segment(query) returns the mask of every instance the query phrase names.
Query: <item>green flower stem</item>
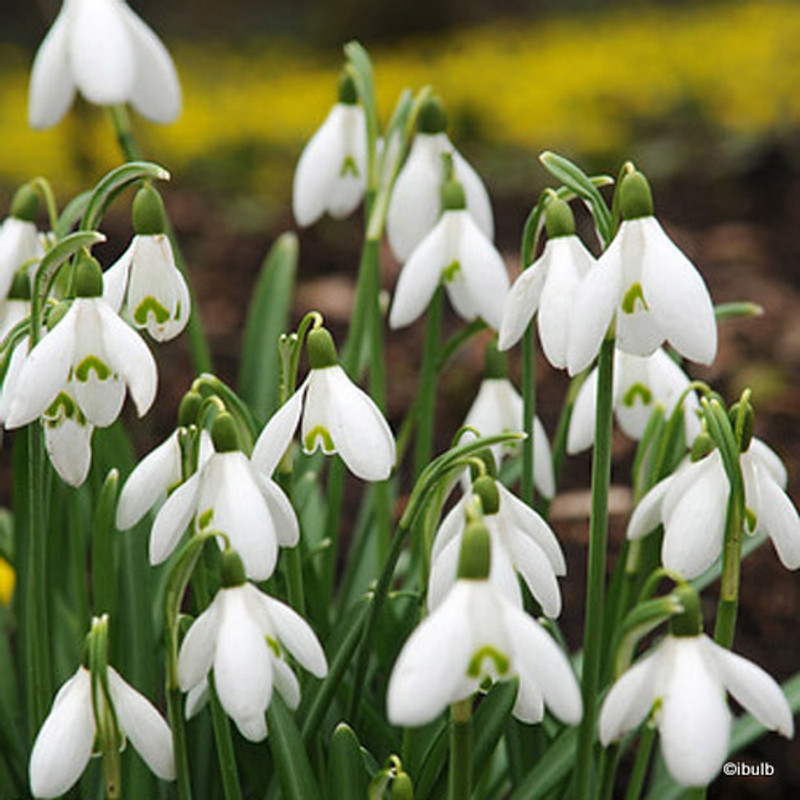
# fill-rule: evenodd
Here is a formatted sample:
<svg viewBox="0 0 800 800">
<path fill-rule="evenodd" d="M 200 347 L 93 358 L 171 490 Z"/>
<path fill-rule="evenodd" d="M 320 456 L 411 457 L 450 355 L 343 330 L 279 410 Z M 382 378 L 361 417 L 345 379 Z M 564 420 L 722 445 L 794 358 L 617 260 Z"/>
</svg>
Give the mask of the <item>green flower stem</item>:
<svg viewBox="0 0 800 800">
<path fill-rule="evenodd" d="M 191 299 L 191 311 L 186 330 L 189 341 L 189 347 L 194 368 L 197 373 L 214 371 L 211 355 L 187 266 L 169 217 L 167 217 L 166 231 L 171 243 L 176 265 L 186 279 Z M 125 106 L 118 105 L 110 107 L 110 113 L 120 149 L 126 161 L 138 161 L 142 159 L 142 154 L 134 135 L 129 114 Z"/>
<path fill-rule="evenodd" d="M 645 723 L 641 734 L 633 768 L 624 800 L 639 800 L 645 781 L 656 734 L 656 729 L 648 723 Z"/>
<path fill-rule="evenodd" d="M 533 508 L 535 500 L 534 471 L 534 424 L 536 404 L 536 345 L 533 325 L 529 324 L 523 336 L 522 343 L 523 387 L 523 429 L 526 435 L 522 445 L 522 468 L 521 499 Z"/>
<path fill-rule="evenodd" d="M 598 364 L 598 381 L 595 441 L 592 475 L 592 507 L 588 558 L 582 687 L 584 714 L 579 731 L 577 755 L 576 798 L 580 800 L 590 800 L 593 765 L 592 752 L 596 727 L 600 664 L 603 636 L 603 615 L 608 523 L 608 497 L 610 482 L 611 460 L 613 363 L 614 337 L 606 338 L 601 347 Z"/>
<path fill-rule="evenodd" d="M 731 490 L 729 497 L 723 553 L 721 585 L 714 634 L 715 641 L 723 647 L 730 649 L 733 645 L 738 609 L 741 552 L 744 509 L 744 491 L 742 486 L 740 501 L 737 502 L 737 491 Z"/>
<path fill-rule="evenodd" d="M 168 718 L 172 734 L 173 748 L 175 756 L 177 800 L 191 800 L 192 795 L 185 727 L 181 689 L 177 685 L 167 687 L 167 706 Z M 178 665 L 174 665 L 176 670 Z"/>
<path fill-rule="evenodd" d="M 418 395 L 418 401 L 416 405 L 417 419 L 414 464 L 414 479 L 416 480 L 431 458 L 433 446 L 437 369 L 439 353 L 444 294 L 443 287 L 440 283 L 427 310 L 425 339 Z"/>
<path fill-rule="evenodd" d="M 305 616 L 305 594 L 302 565 L 301 541 L 296 546 L 284 549 L 283 554 L 285 561 L 288 598 L 290 604 L 301 616 Z M 292 498 L 292 473 L 278 470 L 277 481 L 291 502 Z"/>
<path fill-rule="evenodd" d="M 472 793 L 472 758 L 473 740 L 471 719 L 472 713 L 472 696 L 467 699 L 451 704 L 451 718 L 452 722 L 450 744 L 449 783 L 449 800 L 468 800 Z"/>
</svg>

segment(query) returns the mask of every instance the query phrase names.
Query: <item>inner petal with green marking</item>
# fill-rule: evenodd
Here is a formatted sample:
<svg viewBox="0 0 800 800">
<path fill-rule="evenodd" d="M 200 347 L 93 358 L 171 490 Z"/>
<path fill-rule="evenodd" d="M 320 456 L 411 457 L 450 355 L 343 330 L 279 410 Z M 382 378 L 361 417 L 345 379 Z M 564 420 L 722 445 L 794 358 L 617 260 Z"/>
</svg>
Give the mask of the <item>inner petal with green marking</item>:
<svg viewBox="0 0 800 800">
<path fill-rule="evenodd" d="M 637 397 L 639 397 L 643 405 L 650 405 L 653 400 L 652 393 L 649 388 L 645 386 L 640 382 L 632 384 L 624 396 L 622 402 L 625 407 L 634 407 Z"/>
<path fill-rule="evenodd" d="M 339 177 L 344 177 L 350 174 L 357 179 L 360 175 L 358 167 L 353 156 L 348 156 L 343 160 Z"/>
<path fill-rule="evenodd" d="M 499 676 L 505 675 L 508 671 L 510 667 L 510 661 L 507 655 L 503 654 L 490 645 L 484 645 L 475 652 L 470 661 L 467 670 L 467 675 L 472 678 L 476 679 L 488 673 L 493 673 Z M 489 669 L 484 669 L 484 662 L 488 659 L 490 663 Z"/>
<path fill-rule="evenodd" d="M 170 312 L 157 300 L 153 296 L 148 296 L 140 302 L 133 312 L 133 318 L 137 325 L 144 326 L 147 324 L 149 316 L 152 315 L 156 322 L 160 324 L 167 322 L 170 318 Z"/>
<path fill-rule="evenodd" d="M 446 283 L 454 281 L 461 269 L 459 260 L 454 260 L 452 263 L 445 267 L 442 273 L 442 280 Z"/>
<path fill-rule="evenodd" d="M 316 449 L 318 440 L 321 440 L 323 452 L 331 454 L 337 451 L 328 429 L 321 425 L 317 425 L 308 432 L 304 438 L 304 448 L 308 453 L 312 452 Z"/>
<path fill-rule="evenodd" d="M 105 381 L 112 377 L 112 370 L 107 364 L 98 357 L 94 355 L 87 355 L 74 369 L 74 376 L 80 383 L 85 383 L 89 380 L 91 371 L 94 371 L 97 379 L 101 381 Z"/>
<path fill-rule="evenodd" d="M 648 311 L 649 308 L 643 294 L 641 283 L 635 282 L 630 286 L 623 299 L 621 305 L 623 312 L 627 314 L 633 314 L 636 309 L 636 302 L 638 300 L 643 310 Z"/>
</svg>

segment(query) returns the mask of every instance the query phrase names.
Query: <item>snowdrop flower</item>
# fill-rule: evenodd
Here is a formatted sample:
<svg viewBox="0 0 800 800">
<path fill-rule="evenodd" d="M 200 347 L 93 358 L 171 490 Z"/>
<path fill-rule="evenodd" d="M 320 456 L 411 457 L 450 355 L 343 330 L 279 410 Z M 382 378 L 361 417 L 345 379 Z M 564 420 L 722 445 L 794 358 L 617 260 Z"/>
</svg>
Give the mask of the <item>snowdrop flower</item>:
<svg viewBox="0 0 800 800">
<path fill-rule="evenodd" d="M 37 52 L 30 79 L 28 114 L 29 124 L 34 128 L 48 128 L 59 122 L 72 103 L 77 89 L 89 101 L 98 105 L 113 106 L 129 102 L 139 113 L 156 122 L 165 123 L 174 121 L 181 109 L 181 92 L 175 67 L 164 45 L 149 27 L 121 0 L 65 0 L 60 12 Z"/>
<path fill-rule="evenodd" d="M 474 428 L 484 437 L 503 433 L 523 431 L 523 400 L 508 378 L 507 358 L 499 352 L 493 342 L 487 346 L 484 376 L 477 395 L 464 420 L 464 426 Z M 533 431 L 534 445 L 534 483 L 541 495 L 551 500 L 555 494 L 555 483 L 550 446 L 544 427 L 538 417 L 534 417 Z M 491 449 L 497 463 L 502 459 L 504 445 L 493 445 Z M 512 449 L 516 449 L 517 445 L 511 445 Z M 468 431 L 465 436 L 472 435 Z"/>
<path fill-rule="evenodd" d="M 341 219 L 351 214 L 361 202 L 365 191 L 367 179 L 367 149 L 366 120 L 363 108 L 359 105 L 355 83 L 349 75 L 343 73 L 339 87 L 339 99 L 321 126 L 307 144 L 301 155 L 295 172 L 293 186 L 293 211 L 297 223 L 304 227 L 313 224 L 327 212 L 334 218 Z"/>
<path fill-rule="evenodd" d="M 635 440 L 641 439 L 656 404 L 662 406 L 666 416 L 671 414 L 680 398 L 688 388 L 690 379 L 665 351 L 659 347 L 652 355 L 644 357 L 634 356 L 617 349 L 615 354 L 614 380 L 612 397 L 617 421 L 626 435 Z M 595 367 L 579 390 L 571 417 L 566 451 L 572 455 L 590 447 L 594 440 L 598 372 Z M 698 415 L 700 410 L 696 394 L 692 390 L 683 399 L 685 440 L 690 445 L 701 432 L 701 423 Z"/>
<path fill-rule="evenodd" d="M 654 216 L 649 186 L 641 173 L 634 172 L 624 177 L 620 190 L 620 207 L 623 219 L 616 237 L 581 283 L 575 295 L 567 356 L 568 371 L 573 375 L 585 369 L 595 357 L 616 313 L 616 335 L 618 348 L 634 355 L 649 356 L 666 339 L 685 359 L 709 365 L 716 355 L 717 333 L 713 306 L 706 285 L 697 270 L 668 237 Z"/>
<path fill-rule="evenodd" d="M 256 442 L 252 457 L 254 465 L 263 472 L 272 472 L 286 450 L 301 419 L 303 452 L 311 455 L 319 446 L 326 455 L 338 453 L 350 471 L 362 480 L 377 481 L 388 479 L 396 461 L 395 441 L 391 430 L 383 415 L 370 397 L 352 382 L 339 364 L 332 337 L 325 328 L 316 328 L 307 335 L 307 350 L 311 370 L 305 381 L 273 417 Z"/>
<path fill-rule="evenodd" d="M 210 670 L 214 669 L 214 682 L 222 707 L 234 721 L 244 737 L 257 743 L 267 736 L 265 714 L 275 687 L 292 709 L 299 703 L 299 686 L 295 676 L 281 655 L 287 651 L 314 676 L 322 679 L 327 673 L 327 662 L 321 646 L 309 625 L 289 606 L 272 598 L 245 582 L 244 567 L 235 552 L 227 551 L 223 556 L 222 587 L 210 605 L 194 622 L 181 644 L 178 662 L 178 675 L 182 691 L 188 691 L 200 687 Z"/>
<path fill-rule="evenodd" d="M 536 311 L 539 334 L 547 360 L 556 368 L 566 368 L 569 326 L 572 318 L 574 296 L 579 283 L 588 273 L 594 262 L 593 257 L 575 234 L 574 218 L 567 203 L 554 196 L 548 203 L 546 211 L 546 223 L 548 238 L 541 256 L 519 276 L 506 297 L 499 335 L 499 348 L 506 351 L 521 338 Z"/>
<path fill-rule="evenodd" d="M 485 679 L 502 680 L 518 677 L 520 686 L 512 713 L 523 722 L 533 723 L 542 720 L 545 705 L 566 724 L 576 724 L 582 717 L 582 703 L 579 689 L 568 659 L 544 628 L 506 598 L 487 577 L 490 572 L 491 547 L 488 532 L 481 522 L 472 522 L 465 529 L 458 569 L 459 578 L 440 605 L 420 624 L 403 647 L 390 678 L 387 699 L 387 714 L 391 724 L 410 727 L 423 725 L 437 717 L 449 704 L 466 699 L 477 691 Z"/>
<path fill-rule="evenodd" d="M 29 766 L 29 775 L 32 794 L 39 798 L 54 798 L 65 794 L 78 780 L 88 764 L 95 744 L 96 726 L 92 702 L 91 672 L 82 665 L 77 671 L 60 689 L 34 743 Z M 150 702 L 132 687 L 112 668 L 108 667 L 107 671 L 111 700 L 121 732 L 127 737 L 153 772 L 162 780 L 175 780 L 175 771 L 172 738 L 168 725 Z M 101 703 L 105 702 L 100 691 Z"/>
<path fill-rule="evenodd" d="M 17 272 L 25 266 L 31 272 L 44 254 L 41 236 L 35 224 L 39 204 L 38 193 L 27 183 L 18 189 L 13 199 L 10 214 L 0 226 L 0 299 L 5 299 L 8 295 Z"/>
<path fill-rule="evenodd" d="M 657 703 L 654 719 L 659 731 L 662 751 L 667 768 L 676 781 L 687 786 L 705 786 L 716 776 L 728 755 L 731 725 L 731 714 L 725 699 L 726 690 L 764 726 L 790 738 L 794 735 L 792 713 L 780 687 L 765 671 L 751 662 L 721 647 L 703 633 L 698 607 L 692 613 L 697 621 L 676 626 L 651 653 L 641 659 L 614 684 L 606 696 L 599 718 L 600 741 L 606 746 L 637 727 L 651 712 Z"/>
<path fill-rule="evenodd" d="M 212 425 L 213 452 L 198 464 L 198 470 L 169 495 L 156 516 L 150 536 L 149 557 L 152 565 L 160 564 L 172 553 L 192 518 L 197 532 L 212 531 L 225 535 L 231 546 L 240 553 L 249 577 L 255 580 L 265 580 L 271 576 L 276 564 L 278 546 L 294 547 L 299 539 L 299 526 L 291 503 L 277 484 L 256 468 L 239 447 L 235 423 L 228 412 L 220 412 Z M 171 456 L 165 452 L 151 462 L 151 473 L 161 469 L 165 478 Z M 139 498 L 163 487 L 164 479 L 150 489 L 145 486 L 146 472 L 139 475 Z M 145 504 L 132 502 L 124 509 L 126 514 L 136 506 L 137 512 Z"/>
<path fill-rule="evenodd" d="M 452 157 L 455 179 L 463 185 L 466 209 L 485 238 L 491 242 L 494 235 L 493 215 L 488 194 L 479 176 L 454 147 L 445 133 L 446 123 L 445 113 L 438 98 L 429 98 L 420 109 L 417 123 L 418 129 L 408 157 L 395 182 L 387 215 L 387 233 L 390 246 L 398 261 L 405 262 L 435 226 L 442 210 L 440 190 L 445 178 L 442 156 L 449 153 Z"/>
<path fill-rule="evenodd" d="M 442 188 L 442 215 L 437 224 L 418 245 L 403 266 L 398 281 L 389 317 L 390 327 L 394 329 L 413 323 L 426 309 L 439 284 L 443 282 L 451 302 L 459 315 L 469 321 L 480 317 L 495 329 L 500 327 L 504 299 L 509 287 L 509 280 L 503 258 L 477 226 L 466 208 L 464 190 L 459 182 L 447 182 Z"/>
<path fill-rule="evenodd" d="M 664 526 L 662 561 L 665 567 L 691 579 L 703 573 L 718 557 L 722 548 L 730 488 L 719 451 L 715 450 L 698 461 L 685 460 L 677 471 L 654 486 L 635 508 L 628 525 L 627 534 L 628 539 L 638 539 L 648 534 L 660 524 Z M 783 565 L 792 571 L 800 566 L 800 517 L 785 492 L 786 472 L 777 455 L 760 440 L 753 438 L 740 460 L 745 489 L 745 500 L 748 511 L 748 526 L 769 536 Z"/>
<path fill-rule="evenodd" d="M 146 186 L 138 192 L 133 204 L 133 225 L 135 234 L 129 247 L 116 263 L 103 274 L 104 287 L 103 297 L 117 313 L 125 303 L 129 317 L 136 328 L 145 330 L 158 342 L 170 340 L 180 334 L 187 324 L 191 311 L 191 300 L 186 281 L 175 263 L 171 242 L 165 232 L 166 217 L 161 197 L 152 187 Z"/>
<path fill-rule="evenodd" d="M 94 426 L 88 422 L 72 396 L 66 391 L 62 391 L 51 405 L 42 415 L 46 451 L 55 470 L 67 484 L 77 487 L 82 485 L 86 479 L 91 465 L 91 442 Z"/>
<path fill-rule="evenodd" d="M 480 497 L 483 520 L 490 534 L 491 552 L 489 579 L 501 594 L 519 608 L 524 607 L 516 574 L 521 576 L 547 617 L 557 618 L 561 609 L 561 596 L 556 577 L 566 575 L 566 564 L 562 550 L 554 533 L 544 520 L 529 506 L 517 498 L 501 484 L 488 475 L 474 480 L 470 492 L 466 493 L 444 518 L 435 537 L 431 554 L 431 570 L 428 588 L 428 608 L 432 610 L 439 606 L 457 579 L 458 560 L 466 524 L 465 514 L 468 502 L 475 496 Z"/>
<path fill-rule="evenodd" d="M 63 391 L 73 397 L 85 419 L 94 426 L 103 427 L 110 425 L 119 415 L 128 388 L 140 416 L 147 412 L 155 397 L 158 375 L 153 357 L 143 340 L 121 320 L 101 297 L 102 279 L 99 264 L 87 255 L 76 266 L 76 299 L 53 327 L 54 313 L 50 315 L 51 327 L 29 354 L 16 381 L 6 424 L 10 428 L 26 425 L 45 413 Z"/>
</svg>

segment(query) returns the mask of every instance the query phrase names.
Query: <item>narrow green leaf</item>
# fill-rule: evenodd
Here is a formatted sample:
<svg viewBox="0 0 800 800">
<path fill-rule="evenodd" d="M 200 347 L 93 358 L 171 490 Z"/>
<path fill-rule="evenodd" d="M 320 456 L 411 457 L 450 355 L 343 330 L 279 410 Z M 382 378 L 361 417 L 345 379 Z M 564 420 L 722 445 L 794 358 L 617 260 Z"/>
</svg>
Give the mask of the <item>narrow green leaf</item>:
<svg viewBox="0 0 800 800">
<path fill-rule="evenodd" d="M 92 596 L 94 615 L 106 613 L 114 620 L 117 604 L 118 593 L 117 570 L 113 548 L 113 538 L 116 534 L 115 520 L 116 504 L 119 482 L 119 473 L 117 469 L 111 469 L 108 474 L 97 497 L 92 529 Z"/>
<path fill-rule="evenodd" d="M 57 226 L 53 232 L 57 239 L 61 239 L 71 231 L 83 216 L 85 213 L 92 195 L 92 191 L 88 190 L 81 193 L 72 199 L 63 210 L 59 217 Z"/>
<path fill-rule="evenodd" d="M 575 766 L 575 755 L 578 732 L 578 728 L 572 727 L 564 730 L 552 744 L 547 752 L 547 757 L 539 761 L 528 773 L 510 796 L 509 800 L 533 800 L 547 796 L 555 788 L 568 777 L 569 773 Z"/>
<path fill-rule="evenodd" d="M 364 760 L 359 742 L 354 732 L 344 721 L 336 727 L 332 736 L 329 754 L 328 789 L 329 796 L 334 800 L 352 798 L 363 798 L 366 794 L 369 777 L 365 769 Z"/>
<path fill-rule="evenodd" d="M 284 800 L 320 800 L 320 793 L 313 774 L 308 755 L 301 736 L 294 719 L 277 691 L 273 693 L 267 712 L 269 735 L 268 740 L 280 780 Z"/>
<path fill-rule="evenodd" d="M 265 259 L 253 295 L 248 312 L 243 340 L 241 364 L 239 376 L 239 391 L 259 421 L 265 421 L 277 408 L 279 387 L 279 370 L 278 339 L 287 328 L 298 263 L 298 239 L 294 233 L 288 232 L 283 234 L 276 240 Z"/>
</svg>

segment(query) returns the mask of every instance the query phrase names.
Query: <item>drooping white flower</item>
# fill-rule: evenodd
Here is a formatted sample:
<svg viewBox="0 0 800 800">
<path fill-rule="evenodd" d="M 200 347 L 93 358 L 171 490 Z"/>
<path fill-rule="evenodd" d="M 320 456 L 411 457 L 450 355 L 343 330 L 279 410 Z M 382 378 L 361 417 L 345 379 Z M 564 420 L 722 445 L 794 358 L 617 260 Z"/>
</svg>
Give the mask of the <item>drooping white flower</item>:
<svg viewBox="0 0 800 800">
<path fill-rule="evenodd" d="M 293 211 L 297 223 L 302 226 L 312 225 L 327 212 L 335 219 L 344 218 L 354 211 L 363 198 L 367 180 L 367 141 L 365 112 L 359 104 L 355 85 L 350 75 L 344 74 L 340 80 L 339 100 L 333 107 L 323 123 L 306 145 L 297 164 L 293 185 Z"/>
<path fill-rule="evenodd" d="M 87 421 L 74 399 L 66 391 L 62 391 L 51 405 L 42 415 L 46 451 L 55 470 L 66 483 L 76 487 L 82 485 L 88 475 L 91 464 L 91 442 L 94 426 Z"/>
<path fill-rule="evenodd" d="M 121 0 L 65 0 L 60 12 L 39 48 L 31 71 L 28 112 L 29 124 L 35 128 L 47 128 L 59 122 L 72 103 L 77 90 L 91 103 L 108 106 L 130 103 L 140 114 L 156 122 L 166 123 L 174 120 L 181 110 L 181 92 L 177 74 L 169 53 L 154 32 Z"/>
<path fill-rule="evenodd" d="M 319 328 L 308 334 L 308 352 L 311 369 L 309 375 L 291 398 L 277 411 L 256 442 L 252 458 L 254 465 L 263 472 L 271 473 L 288 447 L 302 416 L 301 433 L 304 452 L 311 454 L 319 447 L 327 455 L 338 453 L 350 471 L 362 480 L 379 481 L 388 478 L 396 462 L 395 440 L 387 421 L 370 397 L 351 381 L 338 362 L 333 340 L 327 330 Z"/>
<path fill-rule="evenodd" d="M 793 721 L 791 711 L 780 687 L 765 671 L 751 662 L 723 648 L 702 633 L 694 636 L 666 636 L 652 652 L 640 660 L 615 683 L 607 694 L 599 718 L 600 741 L 606 746 L 637 726 L 650 714 L 655 703 L 661 703 L 654 716 L 660 735 L 661 748 L 668 770 L 677 781 L 688 786 L 705 786 L 717 775 L 728 754 L 731 724 L 731 715 L 725 699 L 726 690 L 766 728 L 775 730 L 788 737 L 793 736 Z"/>
<path fill-rule="evenodd" d="M 460 564 L 458 579 L 442 602 L 415 630 L 401 651 L 390 678 L 387 697 L 387 714 L 391 723 L 403 726 L 421 726 L 434 719 L 450 704 L 464 699 L 476 692 L 486 678 L 494 680 L 519 678 L 519 688 L 513 712 L 520 721 L 532 723 L 542 720 L 545 705 L 566 724 L 576 724 L 582 716 L 582 703 L 579 689 L 567 657 L 541 625 L 505 597 L 487 577 L 489 573 L 488 563 L 479 577 L 466 577 Z"/>
<path fill-rule="evenodd" d="M 699 575 L 714 563 L 722 548 L 730 487 L 719 451 L 715 450 L 694 463 L 687 458 L 675 473 L 656 484 L 642 499 L 633 512 L 627 530 L 628 539 L 642 538 L 663 523 L 662 563 L 690 580 Z M 756 532 L 762 532 L 769 536 L 783 565 L 792 570 L 800 568 L 800 517 L 784 489 L 786 482 L 786 471 L 776 454 L 761 441 L 753 438 L 749 447 L 739 458 L 744 481 L 746 507 L 754 519 Z"/>
<path fill-rule="evenodd" d="M 93 425 L 103 427 L 110 425 L 120 413 L 127 389 L 130 393 L 140 417 L 147 412 L 155 398 L 158 377 L 154 359 L 141 337 L 123 322 L 100 296 L 102 280 L 97 262 L 88 257 L 78 264 L 78 295 L 62 318 L 44 335 L 25 360 L 10 399 L 7 427 L 15 428 L 29 423 L 46 412 L 63 390 L 73 397 L 86 420 Z"/>
<path fill-rule="evenodd" d="M 213 668 L 215 686 L 223 708 L 236 724 L 243 736 L 252 741 L 262 741 L 267 735 L 265 713 L 271 699 L 273 688 L 277 689 L 290 707 L 296 707 L 299 700 L 299 687 L 296 678 L 282 656 L 286 650 L 306 669 L 320 679 L 327 674 L 327 663 L 321 646 L 310 626 L 289 606 L 268 596 L 248 583 L 229 584 L 223 573 L 223 585 L 208 608 L 195 621 L 184 638 L 179 652 L 178 669 L 180 685 L 183 691 L 195 690 L 194 707 L 207 675 Z"/>
<path fill-rule="evenodd" d="M 575 234 L 574 221 L 569 205 L 555 197 L 547 205 L 547 222 L 548 238 L 541 256 L 519 276 L 506 297 L 498 345 L 501 350 L 509 349 L 520 339 L 535 313 L 542 346 L 548 361 L 556 368 L 566 368 L 569 327 L 572 319 L 574 295 L 580 282 L 588 273 L 594 263 L 593 257 Z"/>
<path fill-rule="evenodd" d="M 276 564 L 278 546 L 293 547 L 299 540 L 299 527 L 294 510 L 285 494 L 269 475 L 258 469 L 238 447 L 235 431 L 231 431 L 229 414 L 220 413 L 212 426 L 213 452 L 199 460 L 197 471 L 171 493 L 156 515 L 150 536 L 149 555 L 151 564 L 160 564 L 171 554 L 192 520 L 198 532 L 209 531 L 225 535 L 229 543 L 241 556 L 248 576 L 256 580 L 265 580 L 271 576 Z M 147 470 L 140 473 L 123 509 L 126 522 L 136 518 L 144 505 L 151 500 L 156 490 L 161 493 L 165 480 L 173 476 L 174 444 L 162 452 L 153 452 Z M 162 479 L 148 488 L 147 480 L 148 474 L 158 474 Z M 219 539 L 220 547 L 224 546 L 224 539 Z"/>
<path fill-rule="evenodd" d="M 556 576 L 566 575 L 566 562 L 557 538 L 546 522 L 528 505 L 517 498 L 500 483 L 487 476 L 474 481 L 471 491 L 465 494 L 444 518 L 436 534 L 431 553 L 431 569 L 428 587 L 428 609 L 433 610 L 440 604 L 456 581 L 459 556 L 466 523 L 465 510 L 472 494 L 478 493 L 482 501 L 483 521 L 490 533 L 491 551 L 489 580 L 494 584 L 498 591 L 519 608 L 523 607 L 517 574 L 521 576 L 546 616 L 556 618 L 561 612 L 561 595 Z"/>
<path fill-rule="evenodd" d="M 503 354 L 499 354 L 491 342 L 486 351 L 485 376 L 464 421 L 464 425 L 475 429 L 483 436 L 523 431 L 523 400 L 507 376 L 507 361 Z M 539 418 L 535 416 L 533 425 L 534 483 L 538 491 L 547 499 L 552 499 L 555 493 L 555 479 L 549 442 L 544 428 Z M 502 445 L 492 445 L 492 452 L 498 464 L 509 448 Z M 518 449 L 517 443 L 510 446 L 511 451 Z M 465 436 L 471 435 L 468 431 Z"/>
<path fill-rule="evenodd" d="M 667 417 L 672 413 L 679 399 L 688 388 L 690 380 L 680 367 L 663 349 L 659 348 L 651 356 L 634 356 L 616 348 L 612 398 L 617 421 L 626 435 L 635 440 L 641 439 L 656 404 L 662 406 Z M 578 391 L 570 422 L 566 451 L 572 455 L 591 447 L 594 440 L 598 371 L 594 369 Z M 695 392 L 689 392 L 683 400 L 685 440 L 689 446 L 701 431 L 698 400 Z"/>
<path fill-rule="evenodd" d="M 78 780 L 89 762 L 95 741 L 96 726 L 92 703 L 91 675 L 88 669 L 82 666 L 61 688 L 55 698 L 49 714 L 38 733 L 30 758 L 29 775 L 32 794 L 38 798 L 54 798 L 66 793 Z M 175 780 L 175 771 L 172 738 L 169 727 L 150 701 L 130 686 L 112 667 L 108 667 L 107 675 L 111 699 L 121 732 L 133 745 L 153 772 L 162 780 Z M 100 703 L 105 702 L 100 692 Z"/>
<path fill-rule="evenodd" d="M 411 324 L 425 311 L 439 284 L 443 283 L 452 304 L 459 315 L 469 321 L 479 317 L 496 330 L 500 326 L 504 299 L 509 287 L 509 279 L 502 256 L 480 230 L 465 207 L 465 195 L 460 183 L 447 183 L 443 190 L 443 212 L 438 222 L 413 251 L 400 272 L 389 317 L 390 327 L 394 329 Z"/>
<path fill-rule="evenodd" d="M 387 216 L 387 235 L 392 250 L 398 260 L 404 263 L 433 229 L 442 211 L 440 190 L 445 177 L 442 155 L 450 154 L 453 162 L 454 178 L 463 185 L 466 209 L 485 238 L 491 241 L 494 235 L 494 224 L 490 200 L 483 182 L 475 171 L 453 146 L 445 132 L 446 120 L 440 101 L 436 98 L 431 98 L 423 104 L 418 117 L 418 129 L 408 156 L 395 182 Z"/>
<path fill-rule="evenodd" d="M 581 283 L 575 294 L 567 355 L 568 371 L 573 375 L 585 369 L 596 356 L 612 321 L 616 317 L 617 346 L 628 353 L 641 356 L 651 355 L 666 339 L 685 359 L 709 365 L 716 355 L 717 333 L 713 306 L 706 286 L 698 271 L 669 238 L 653 215 L 649 189 L 641 172 L 625 176 L 621 190 L 623 220 L 616 237 Z"/>
<path fill-rule="evenodd" d="M 39 205 L 37 192 L 27 183 L 18 189 L 13 199 L 10 214 L 0 225 L 0 300 L 4 300 L 8 295 L 16 274 L 25 266 L 31 274 L 44 254 L 42 239 L 35 223 Z M 28 299 L 31 292 L 28 288 Z"/>
</svg>

